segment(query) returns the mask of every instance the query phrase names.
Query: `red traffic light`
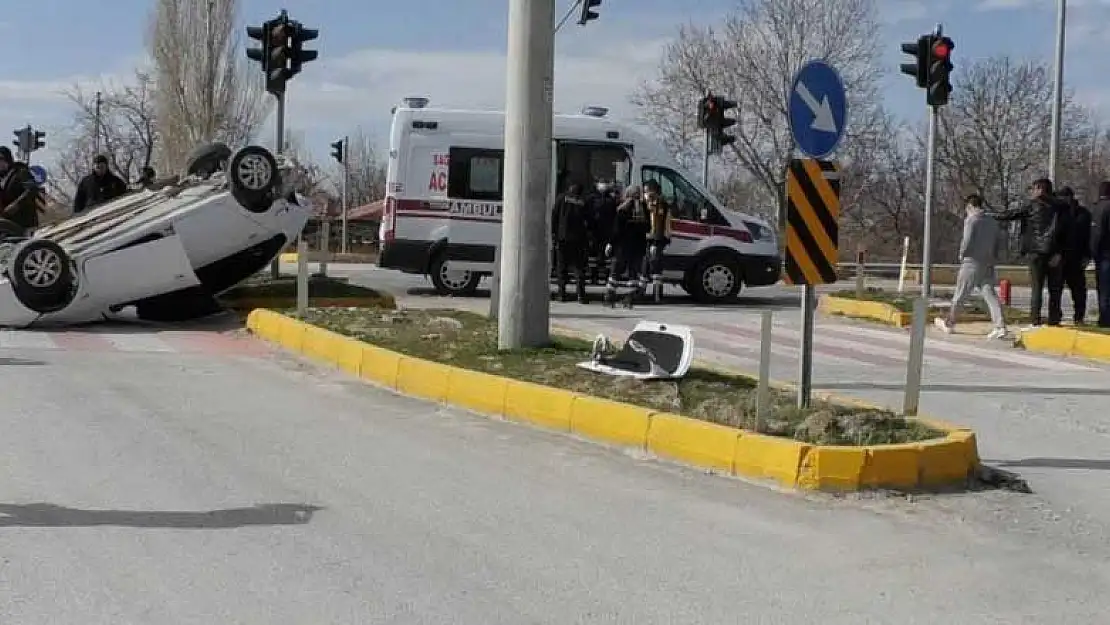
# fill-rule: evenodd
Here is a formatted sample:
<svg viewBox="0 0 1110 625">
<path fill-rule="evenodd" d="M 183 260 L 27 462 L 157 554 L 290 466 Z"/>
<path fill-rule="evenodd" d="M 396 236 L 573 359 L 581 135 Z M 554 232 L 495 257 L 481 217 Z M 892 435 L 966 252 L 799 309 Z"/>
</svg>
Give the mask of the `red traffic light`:
<svg viewBox="0 0 1110 625">
<path fill-rule="evenodd" d="M 939 42 L 934 45 L 933 49 L 933 53 L 936 58 L 940 58 L 944 59 L 948 58 L 951 51 L 951 47 L 945 42 Z"/>
</svg>

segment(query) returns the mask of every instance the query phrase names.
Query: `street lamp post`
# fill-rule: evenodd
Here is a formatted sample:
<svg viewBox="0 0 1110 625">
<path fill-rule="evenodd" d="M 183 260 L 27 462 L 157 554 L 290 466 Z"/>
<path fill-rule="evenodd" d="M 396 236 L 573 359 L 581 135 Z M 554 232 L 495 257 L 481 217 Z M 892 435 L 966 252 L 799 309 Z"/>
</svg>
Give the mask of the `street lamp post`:
<svg viewBox="0 0 1110 625">
<path fill-rule="evenodd" d="M 1050 146 L 1048 170 L 1049 177 L 1055 185 L 1057 181 L 1059 152 L 1060 148 L 1062 118 L 1064 59 L 1066 12 L 1066 0 L 1057 0 L 1057 24 L 1055 48 L 1055 63 L 1054 90 L 1051 118 Z"/>
</svg>

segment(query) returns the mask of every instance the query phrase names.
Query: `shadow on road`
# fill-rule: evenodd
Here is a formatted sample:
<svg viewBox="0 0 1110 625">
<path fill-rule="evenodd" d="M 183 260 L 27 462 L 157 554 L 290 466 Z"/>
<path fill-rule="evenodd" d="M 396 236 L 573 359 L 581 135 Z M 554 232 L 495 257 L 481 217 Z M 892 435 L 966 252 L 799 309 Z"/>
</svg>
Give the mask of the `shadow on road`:
<svg viewBox="0 0 1110 625">
<path fill-rule="evenodd" d="M 1110 396 L 1110 388 L 1052 387 L 1036 387 L 1012 385 L 950 384 L 923 384 L 920 390 L 925 391 L 963 393 L 1025 393 L 1039 395 L 1081 396 Z M 883 383 L 855 382 L 837 383 L 815 383 L 814 388 L 822 390 L 839 391 L 865 390 L 904 391 L 904 383 Z"/>
<path fill-rule="evenodd" d="M 0 504 L 0 527 L 79 527 L 110 526 L 144 528 L 205 529 L 225 529 L 249 526 L 272 525 L 294 525 L 308 523 L 315 512 L 324 508 L 302 504 L 263 504 L 248 508 L 226 509 L 200 512 L 166 511 L 83 510 L 43 503 L 21 505 L 11 504 Z"/>
<path fill-rule="evenodd" d="M 992 461 L 996 465 L 1007 467 L 1048 468 L 1094 470 L 1110 470 L 1110 460 L 1055 458 L 1027 458 L 1013 461 Z"/>
<path fill-rule="evenodd" d="M 2 357 L 0 360 L 0 366 L 39 366 L 47 364 L 39 360 L 19 358 L 9 357 Z"/>
</svg>

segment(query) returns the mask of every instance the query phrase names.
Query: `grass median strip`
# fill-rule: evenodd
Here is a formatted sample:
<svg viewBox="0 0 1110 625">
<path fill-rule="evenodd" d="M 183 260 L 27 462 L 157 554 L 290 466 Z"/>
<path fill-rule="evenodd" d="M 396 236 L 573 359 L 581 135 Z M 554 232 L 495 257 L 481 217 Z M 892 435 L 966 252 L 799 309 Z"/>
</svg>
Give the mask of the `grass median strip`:
<svg viewBox="0 0 1110 625">
<path fill-rule="evenodd" d="M 755 408 L 756 380 L 693 368 L 683 380 L 643 382 L 593 373 L 574 366 L 590 357 L 588 342 L 557 336 L 547 348 L 502 352 L 497 349 L 497 324 L 477 314 L 453 310 L 393 310 L 369 308 L 309 308 L 302 321 L 372 344 L 407 355 L 462 368 L 554 387 L 566 390 L 812 444 L 857 446 L 916 442 L 944 437 L 944 433 L 886 411 L 871 410 L 816 400 L 810 410 L 797 409 L 794 395 L 773 390 L 773 406 L 769 417 L 756 427 Z"/>
<path fill-rule="evenodd" d="M 226 300 L 267 298 L 295 298 L 297 293 L 297 284 L 296 277 L 284 276 L 274 280 L 268 275 L 260 274 L 247 279 L 239 285 L 221 294 L 220 298 Z M 373 289 L 351 284 L 347 280 L 330 277 L 312 276 L 308 280 L 309 298 L 343 298 L 366 297 L 381 297 L 380 293 Z"/>
</svg>

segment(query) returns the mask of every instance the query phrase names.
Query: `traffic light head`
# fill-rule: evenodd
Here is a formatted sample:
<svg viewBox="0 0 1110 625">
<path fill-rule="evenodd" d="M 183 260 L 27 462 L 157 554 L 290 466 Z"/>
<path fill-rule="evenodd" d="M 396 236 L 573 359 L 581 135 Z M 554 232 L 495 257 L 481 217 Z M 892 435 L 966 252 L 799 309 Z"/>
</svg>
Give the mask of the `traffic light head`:
<svg viewBox="0 0 1110 625">
<path fill-rule="evenodd" d="M 316 60 L 318 57 L 318 51 L 304 49 L 304 43 L 318 38 L 319 34 L 319 30 L 306 28 L 299 23 L 294 23 L 292 28 L 291 39 L 292 43 L 290 76 L 300 73 L 303 64 Z"/>
<path fill-rule="evenodd" d="M 22 140 L 24 133 L 23 129 L 17 129 L 13 131 L 15 138 L 13 144 L 18 150 L 22 151 L 24 147 L 22 144 Z"/>
<path fill-rule="evenodd" d="M 335 160 L 341 164 L 344 162 L 344 140 L 341 139 L 335 142 L 331 143 L 332 150 L 331 155 Z"/>
<path fill-rule="evenodd" d="M 953 66 L 951 62 L 951 54 L 955 44 L 949 37 L 936 37 L 931 41 L 928 51 L 927 80 L 927 104 L 931 106 L 943 106 L 947 104 L 952 90 L 950 76 Z"/>
<path fill-rule="evenodd" d="M 585 25 L 590 21 L 599 18 L 599 12 L 591 10 L 602 5 L 602 0 L 582 0 L 581 5 L 581 11 L 579 19 L 577 23 L 580 25 Z"/>
<path fill-rule="evenodd" d="M 915 42 L 902 43 L 902 52 L 914 58 L 912 62 L 900 64 L 901 73 L 914 77 L 917 88 L 925 88 L 927 84 L 927 73 L 929 52 L 932 44 L 933 36 L 929 35 L 923 35 Z"/>
<path fill-rule="evenodd" d="M 32 150 L 36 150 L 41 149 L 45 147 L 45 139 L 46 133 L 42 131 L 35 131 L 34 136 L 33 143 L 31 147 Z"/>
</svg>

